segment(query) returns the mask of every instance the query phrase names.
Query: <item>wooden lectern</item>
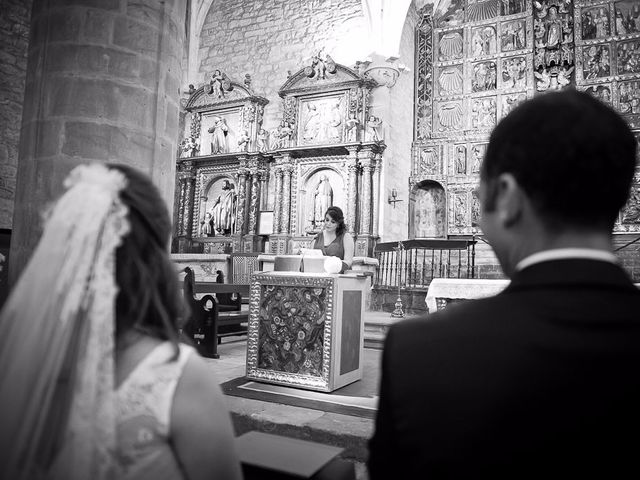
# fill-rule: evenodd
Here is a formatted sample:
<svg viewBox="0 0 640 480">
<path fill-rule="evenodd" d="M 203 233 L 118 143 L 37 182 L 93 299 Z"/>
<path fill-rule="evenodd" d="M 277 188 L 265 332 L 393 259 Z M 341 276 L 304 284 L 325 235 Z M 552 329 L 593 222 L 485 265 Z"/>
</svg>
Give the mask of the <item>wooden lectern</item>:
<svg viewBox="0 0 640 480">
<path fill-rule="evenodd" d="M 251 282 L 247 353 L 247 378 L 259 381 L 326 392 L 330 392 L 362 378 L 362 360 L 364 340 L 363 315 L 367 282 L 365 274 L 328 274 L 289 272 L 267 272 L 253 274 Z"/>
</svg>

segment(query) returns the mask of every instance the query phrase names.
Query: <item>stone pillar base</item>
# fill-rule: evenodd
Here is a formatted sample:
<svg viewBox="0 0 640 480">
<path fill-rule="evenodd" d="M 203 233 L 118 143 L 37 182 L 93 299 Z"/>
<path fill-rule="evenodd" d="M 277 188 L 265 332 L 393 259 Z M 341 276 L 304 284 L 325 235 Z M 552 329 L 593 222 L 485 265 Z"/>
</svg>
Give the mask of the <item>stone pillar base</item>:
<svg viewBox="0 0 640 480">
<path fill-rule="evenodd" d="M 242 253 L 243 251 L 243 243 L 242 239 L 243 239 L 242 235 L 237 235 L 237 234 L 231 236 L 232 246 L 232 253 Z"/>
<path fill-rule="evenodd" d="M 270 237 L 269 253 L 278 255 L 288 254 L 289 234 L 272 234 Z"/>
<path fill-rule="evenodd" d="M 186 237 L 181 236 L 177 238 L 177 253 L 191 253 L 191 241 L 190 239 Z"/>
<path fill-rule="evenodd" d="M 365 257 L 373 257 L 373 251 L 376 241 L 379 237 L 368 234 L 358 234 L 355 240 L 355 249 L 354 256 Z"/>
<path fill-rule="evenodd" d="M 263 252 L 265 240 L 263 236 L 249 234 L 251 235 L 245 235 L 242 240 L 243 242 L 243 252 L 261 253 Z"/>
</svg>

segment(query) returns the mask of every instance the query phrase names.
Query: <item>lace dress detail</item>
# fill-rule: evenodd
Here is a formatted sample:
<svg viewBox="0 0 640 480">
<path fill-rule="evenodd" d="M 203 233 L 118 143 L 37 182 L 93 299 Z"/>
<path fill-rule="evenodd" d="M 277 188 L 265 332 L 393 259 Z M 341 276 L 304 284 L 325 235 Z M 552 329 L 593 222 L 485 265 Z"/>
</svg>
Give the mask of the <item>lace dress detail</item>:
<svg viewBox="0 0 640 480">
<path fill-rule="evenodd" d="M 117 460 L 122 477 L 129 479 L 174 479 L 179 480 L 185 477 L 169 442 L 170 418 L 175 390 L 186 363 L 194 349 L 186 345 L 180 345 L 180 356 L 173 361 L 174 347 L 170 342 L 164 342 L 151 351 L 133 370 L 116 391 L 117 403 Z"/>
</svg>

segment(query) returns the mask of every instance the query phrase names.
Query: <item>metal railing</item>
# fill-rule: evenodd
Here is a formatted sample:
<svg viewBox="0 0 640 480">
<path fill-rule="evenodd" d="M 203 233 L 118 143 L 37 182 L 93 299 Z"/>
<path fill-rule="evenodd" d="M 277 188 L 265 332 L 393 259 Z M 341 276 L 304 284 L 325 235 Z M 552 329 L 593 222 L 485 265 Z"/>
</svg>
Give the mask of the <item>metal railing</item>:
<svg viewBox="0 0 640 480">
<path fill-rule="evenodd" d="M 406 240 L 398 242 L 387 242 L 377 244 L 374 250 L 374 255 L 380 264 L 376 273 L 375 286 L 380 287 L 395 287 L 400 286 L 410 288 L 427 287 L 433 278 L 475 278 L 475 249 L 476 239 L 467 240 Z"/>
</svg>

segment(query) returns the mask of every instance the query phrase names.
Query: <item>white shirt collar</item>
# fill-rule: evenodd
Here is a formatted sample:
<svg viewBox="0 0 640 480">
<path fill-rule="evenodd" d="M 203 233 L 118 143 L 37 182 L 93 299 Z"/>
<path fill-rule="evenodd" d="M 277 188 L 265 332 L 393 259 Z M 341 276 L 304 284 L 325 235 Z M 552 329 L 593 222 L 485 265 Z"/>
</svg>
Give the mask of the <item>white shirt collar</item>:
<svg viewBox="0 0 640 480">
<path fill-rule="evenodd" d="M 584 248 L 561 248 L 557 249 L 552 249 L 538 252 L 528 256 L 521 260 L 516 266 L 515 270 L 520 271 L 529 266 L 546 261 L 552 260 L 569 259 L 587 259 L 598 260 L 613 263 L 617 263 L 617 257 L 611 252 L 604 250 Z"/>
</svg>

